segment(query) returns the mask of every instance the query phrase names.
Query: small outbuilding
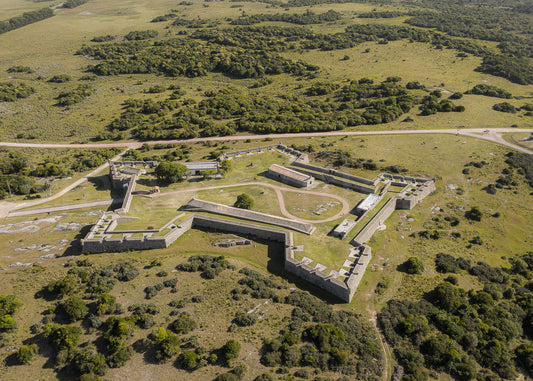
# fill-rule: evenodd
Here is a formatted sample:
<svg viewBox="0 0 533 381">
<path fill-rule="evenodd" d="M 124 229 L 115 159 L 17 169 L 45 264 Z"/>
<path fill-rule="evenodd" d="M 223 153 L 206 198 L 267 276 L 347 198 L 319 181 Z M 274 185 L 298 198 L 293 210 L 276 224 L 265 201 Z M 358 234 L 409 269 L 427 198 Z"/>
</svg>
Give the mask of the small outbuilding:
<svg viewBox="0 0 533 381">
<path fill-rule="evenodd" d="M 356 208 L 355 210 L 356 214 L 362 215 L 371 209 L 379 202 L 380 198 L 380 196 L 375 194 L 369 194 Z"/>
<path fill-rule="evenodd" d="M 356 225 L 356 221 L 348 219 L 345 219 L 333 230 L 332 235 L 341 239 L 341 240 L 344 239 L 355 226 Z"/>
<path fill-rule="evenodd" d="M 202 171 L 208 170 L 212 170 L 216 172 L 218 171 L 219 167 L 219 163 L 216 161 L 206 161 L 202 162 L 187 162 L 181 163 L 186 167 L 187 167 L 189 173 L 188 174 L 192 176 L 199 175 L 200 175 Z"/>
</svg>

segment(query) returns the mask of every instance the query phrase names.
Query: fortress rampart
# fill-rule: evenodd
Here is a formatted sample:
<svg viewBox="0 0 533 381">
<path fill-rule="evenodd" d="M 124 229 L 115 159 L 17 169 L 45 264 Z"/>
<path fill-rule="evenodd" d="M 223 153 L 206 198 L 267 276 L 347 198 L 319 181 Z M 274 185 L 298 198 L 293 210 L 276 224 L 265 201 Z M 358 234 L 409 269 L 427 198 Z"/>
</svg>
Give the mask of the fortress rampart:
<svg viewBox="0 0 533 381">
<path fill-rule="evenodd" d="M 354 247 L 340 271 L 332 271 L 328 274 L 322 271 L 323 266 L 309 267 L 309 260 L 298 261 L 294 255 L 293 232 L 239 221 L 228 220 L 209 216 L 194 214 L 177 224 L 173 222 L 184 214 L 178 216 L 159 229 L 131 230 L 115 230 L 119 224 L 136 218 L 121 216 L 117 213 L 127 213 L 130 207 L 137 179 L 144 172 L 143 168 L 156 166 L 157 162 L 110 162 L 110 177 L 114 188 L 127 189 L 122 206 L 116 213 L 106 213 L 101 217 L 82 241 L 82 253 L 116 252 L 120 251 L 158 249 L 169 247 L 173 243 L 191 228 L 203 228 L 239 234 L 282 243 L 284 252 L 284 269 L 347 302 L 351 300 L 360 283 L 371 258 L 371 248 L 365 244 L 392 213 L 396 209 L 411 209 L 426 196 L 435 191 L 435 180 L 383 173 L 373 180 L 366 179 L 339 171 L 308 164 L 308 155 L 283 145 L 273 145 L 232 152 L 221 155 L 217 160 L 221 160 L 251 153 L 277 150 L 295 157 L 292 165 L 298 167 L 298 171 L 317 178 L 325 182 L 362 193 L 374 193 L 380 188 L 379 197 L 383 197 L 391 185 L 401 187 L 402 191 L 394 191 L 395 195 L 385 203 L 369 222 L 358 232 L 351 242 Z M 315 229 L 313 225 L 280 217 L 201 200 L 193 199 L 182 208 L 187 211 L 212 213 L 279 226 L 308 234 L 312 234 Z M 156 235 L 167 229 L 167 233 L 163 235 Z M 381 181 L 385 181 L 385 186 L 381 187 Z"/>
<path fill-rule="evenodd" d="M 311 224 L 288 219 L 267 214 L 229 206 L 197 199 L 194 198 L 181 208 L 184 210 L 194 212 L 208 212 L 233 217 L 284 227 L 307 234 L 312 234 L 316 228 Z"/>
</svg>

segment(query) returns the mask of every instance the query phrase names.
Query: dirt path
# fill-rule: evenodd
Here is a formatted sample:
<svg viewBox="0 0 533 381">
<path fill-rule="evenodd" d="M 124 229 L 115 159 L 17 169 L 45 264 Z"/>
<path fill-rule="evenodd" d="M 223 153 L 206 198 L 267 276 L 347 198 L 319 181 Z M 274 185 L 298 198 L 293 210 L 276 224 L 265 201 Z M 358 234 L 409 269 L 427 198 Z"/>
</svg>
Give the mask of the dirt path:
<svg viewBox="0 0 533 381">
<path fill-rule="evenodd" d="M 333 221 L 347 214 L 350 210 L 350 205 L 345 199 L 339 196 L 331 194 L 313 191 L 291 189 L 261 182 L 244 182 L 244 183 L 207 187 L 186 189 L 154 194 L 150 197 L 160 197 L 160 196 L 200 191 L 235 187 L 255 185 L 270 187 L 274 190 L 278 198 L 281 212 L 284 216 L 300 222 L 311 223 L 321 223 Z M 300 218 L 293 215 L 286 209 L 282 191 L 294 192 L 334 198 L 342 203 L 343 207 L 341 211 L 334 216 L 325 219 L 317 220 L 309 220 Z"/>
<path fill-rule="evenodd" d="M 392 359 L 392 354 L 387 342 L 385 341 L 377 324 L 377 312 L 374 310 L 370 310 L 368 307 L 367 309 L 371 314 L 372 318 L 370 319 L 373 324 L 376 331 L 376 334 L 380 342 L 384 357 L 384 371 L 382 379 L 388 381 L 389 381 L 392 375 L 392 370 L 391 368 L 392 364 L 391 357 Z"/>
<path fill-rule="evenodd" d="M 74 182 L 55 194 L 50 197 L 14 203 L 10 202 L 0 202 L 0 218 L 6 217 L 11 211 L 22 208 L 29 207 L 45 203 L 56 199 L 62 196 L 71 190 L 75 188 L 84 182 L 89 178 L 94 176 L 109 166 L 108 161 L 78 180 Z M 110 160 L 117 160 L 128 150 L 125 150 Z"/>
<path fill-rule="evenodd" d="M 498 133 L 513 132 L 533 132 L 533 129 L 501 128 L 492 128 L 488 129 L 474 128 L 455 128 L 453 129 L 437 129 L 415 130 L 359 131 L 337 131 L 310 133 L 274 134 L 262 135 L 211 137 L 188 139 L 167 140 L 136 142 L 100 143 L 80 144 L 58 143 L 60 144 L 44 143 L 30 143 L 0 142 L 0 146 L 11 147 L 42 148 L 110 148 L 114 147 L 133 148 L 138 148 L 145 144 L 149 145 L 162 144 L 191 143 L 214 141 L 232 141 L 245 140 L 274 139 L 308 137 L 339 136 L 388 135 L 423 134 L 447 134 L 462 135 L 491 141 L 508 146 L 519 151 L 532 154 L 532 151 L 505 141 L 497 136 Z"/>
</svg>

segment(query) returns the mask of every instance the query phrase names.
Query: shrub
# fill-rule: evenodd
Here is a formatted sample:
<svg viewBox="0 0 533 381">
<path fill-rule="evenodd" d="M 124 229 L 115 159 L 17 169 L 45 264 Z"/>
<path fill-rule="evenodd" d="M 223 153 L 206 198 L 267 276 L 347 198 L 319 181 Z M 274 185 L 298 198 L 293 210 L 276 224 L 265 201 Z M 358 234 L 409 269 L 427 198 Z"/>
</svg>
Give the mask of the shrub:
<svg viewBox="0 0 533 381">
<path fill-rule="evenodd" d="M 60 300 L 63 296 L 70 294 L 74 291 L 76 287 L 77 281 L 75 277 L 71 275 L 67 275 L 66 277 L 60 280 L 50 282 L 44 289 L 45 293 L 48 297 L 52 297 Z"/>
<path fill-rule="evenodd" d="M 437 271 L 442 273 L 446 273 L 450 272 L 455 273 L 458 271 L 458 266 L 454 257 L 448 254 L 440 253 L 437 256 L 435 260 L 436 269 Z"/>
<path fill-rule="evenodd" d="M 194 370 L 198 365 L 198 355 L 193 351 L 183 351 L 178 358 L 179 363 L 182 368 L 186 370 Z"/>
<path fill-rule="evenodd" d="M 49 341 L 52 346 L 58 351 L 71 349 L 75 347 L 78 343 L 79 338 L 82 332 L 80 328 L 76 326 L 62 325 L 53 323 L 47 324 L 44 328 L 44 335 Z"/>
<path fill-rule="evenodd" d="M 174 332 L 180 334 L 186 334 L 197 328 L 197 323 L 188 315 L 184 313 L 180 316 L 173 322 L 169 325 L 169 329 L 170 329 Z"/>
<path fill-rule="evenodd" d="M 152 332 L 149 337 L 156 345 L 156 358 L 160 363 L 168 361 L 173 356 L 178 353 L 179 349 L 180 341 L 176 335 L 162 327 L 158 327 Z"/>
<path fill-rule="evenodd" d="M 161 271 L 160 271 L 155 275 L 158 277 L 166 277 L 168 274 L 168 272 L 163 270 Z"/>
<path fill-rule="evenodd" d="M 30 364 L 33 359 L 36 353 L 38 353 L 38 347 L 35 343 L 30 345 L 23 345 L 16 353 L 16 357 L 19 364 Z"/>
<path fill-rule="evenodd" d="M 85 302 L 81 299 L 75 296 L 72 296 L 64 301 L 58 306 L 60 311 L 70 322 L 74 322 L 82 319 L 87 315 L 89 310 Z"/>
<path fill-rule="evenodd" d="M 481 221 L 483 215 L 480 209 L 476 206 L 473 206 L 469 211 L 465 212 L 465 217 L 470 220 L 477 221 Z"/>
<path fill-rule="evenodd" d="M 250 314 L 248 314 L 244 312 L 237 312 L 234 319 L 233 318 L 233 323 L 241 327 L 250 326 L 256 323 L 258 319 L 256 315 Z"/>
<path fill-rule="evenodd" d="M 245 209 L 250 209 L 253 207 L 254 203 L 253 199 L 248 195 L 248 194 L 244 193 L 237 197 L 237 199 L 233 206 L 238 208 Z"/>
<path fill-rule="evenodd" d="M 404 264 L 405 271 L 409 274 L 420 274 L 424 271 L 424 267 L 422 263 L 419 258 L 415 257 L 410 257 Z"/>
<path fill-rule="evenodd" d="M 103 293 L 99 295 L 96 307 L 96 314 L 99 315 L 110 314 L 115 312 L 117 308 L 116 303 L 116 299 L 115 297 L 111 295 L 106 293 Z"/>
<path fill-rule="evenodd" d="M 226 342 L 226 344 L 221 348 L 222 353 L 227 365 L 231 367 L 231 361 L 239 356 L 240 350 L 241 350 L 241 346 L 239 342 L 235 339 L 231 339 Z"/>
</svg>

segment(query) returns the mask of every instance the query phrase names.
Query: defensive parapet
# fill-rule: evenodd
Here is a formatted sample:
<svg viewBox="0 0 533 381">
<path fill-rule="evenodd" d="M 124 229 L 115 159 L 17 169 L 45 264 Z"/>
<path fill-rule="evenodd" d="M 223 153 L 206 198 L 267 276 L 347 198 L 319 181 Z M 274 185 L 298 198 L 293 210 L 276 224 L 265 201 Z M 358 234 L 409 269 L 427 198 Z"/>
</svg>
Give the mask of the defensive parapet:
<svg viewBox="0 0 533 381">
<path fill-rule="evenodd" d="M 410 210 L 418 203 L 428 195 L 434 192 L 436 189 L 434 180 L 428 180 L 420 184 L 416 184 L 413 188 L 409 188 L 402 192 L 397 199 L 396 209 Z"/>
<path fill-rule="evenodd" d="M 306 164 L 302 163 L 295 164 L 296 161 L 291 164 L 298 167 L 298 172 L 306 174 L 313 177 L 326 183 L 335 185 L 344 188 L 354 190 L 354 191 L 366 194 L 374 193 L 376 191 L 376 187 L 370 187 L 359 182 L 359 183 L 354 182 L 345 180 L 323 172 L 328 170 L 327 169 Z M 316 171 L 307 169 L 308 167 L 319 168 L 323 169 L 324 171 L 316 172 Z M 339 171 L 332 170 L 331 171 L 337 172 Z M 366 179 L 364 180 L 371 181 Z"/>
<path fill-rule="evenodd" d="M 292 220 L 280 217 L 258 212 L 243 209 L 193 198 L 185 205 L 180 209 L 193 212 L 207 212 L 259 222 L 267 224 L 279 226 L 301 232 L 309 235 L 313 233 L 316 228 L 311 224 Z"/>
<path fill-rule="evenodd" d="M 292 148 L 286 146 L 282 144 L 275 144 L 271 145 L 258 147 L 235 151 L 226 152 L 218 157 L 217 160 L 221 161 L 232 158 L 254 153 L 271 152 L 277 150 L 285 154 L 290 155 L 295 157 L 295 161 L 305 163 L 309 163 L 308 155 Z"/>
</svg>

